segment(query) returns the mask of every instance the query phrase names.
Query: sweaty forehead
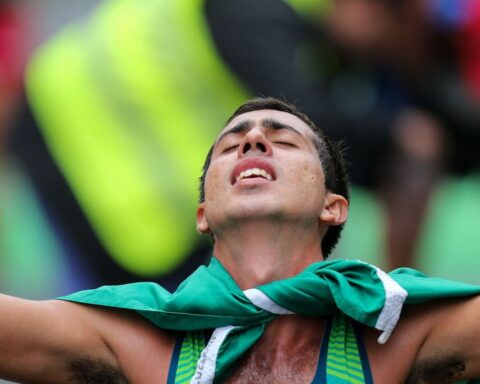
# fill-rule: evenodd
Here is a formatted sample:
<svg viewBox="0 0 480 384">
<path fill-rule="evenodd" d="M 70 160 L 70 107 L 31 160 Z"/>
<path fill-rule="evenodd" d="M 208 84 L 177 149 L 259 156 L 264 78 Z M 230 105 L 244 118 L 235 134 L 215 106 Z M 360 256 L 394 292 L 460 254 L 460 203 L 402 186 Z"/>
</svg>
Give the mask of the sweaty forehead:
<svg viewBox="0 0 480 384">
<path fill-rule="evenodd" d="M 314 134 L 311 128 L 302 120 L 296 116 L 286 112 L 276 110 L 267 109 L 263 110 L 258 110 L 244 113 L 235 117 L 224 127 L 217 137 L 217 140 L 225 132 L 245 121 L 250 121 L 254 123 L 254 125 L 259 125 L 266 119 L 271 119 L 292 127 L 306 137 L 313 138 Z"/>
</svg>

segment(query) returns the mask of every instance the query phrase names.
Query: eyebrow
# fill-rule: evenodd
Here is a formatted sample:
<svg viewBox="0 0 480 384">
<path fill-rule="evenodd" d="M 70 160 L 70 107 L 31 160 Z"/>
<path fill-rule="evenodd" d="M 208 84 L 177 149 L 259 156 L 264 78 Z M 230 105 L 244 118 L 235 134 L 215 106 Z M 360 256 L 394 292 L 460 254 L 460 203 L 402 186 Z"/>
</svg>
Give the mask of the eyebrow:
<svg viewBox="0 0 480 384">
<path fill-rule="evenodd" d="M 291 126 L 287 124 L 280 122 L 277 120 L 271 118 L 267 118 L 267 119 L 262 120 L 261 124 L 265 127 L 274 130 L 284 130 L 282 129 L 288 130 L 296 134 L 297 135 L 302 136 L 302 135 L 298 130 Z"/>
<path fill-rule="evenodd" d="M 270 118 L 261 120 L 261 126 L 269 129 L 276 130 L 281 130 L 285 129 L 290 131 L 300 136 L 302 136 L 300 132 L 296 129 L 289 125 L 281 122 L 277 120 Z M 230 129 L 222 133 L 217 140 L 216 144 L 220 142 L 224 137 L 231 134 L 240 133 L 250 130 L 254 126 L 255 122 L 252 120 L 247 120 L 240 122 Z"/>
</svg>

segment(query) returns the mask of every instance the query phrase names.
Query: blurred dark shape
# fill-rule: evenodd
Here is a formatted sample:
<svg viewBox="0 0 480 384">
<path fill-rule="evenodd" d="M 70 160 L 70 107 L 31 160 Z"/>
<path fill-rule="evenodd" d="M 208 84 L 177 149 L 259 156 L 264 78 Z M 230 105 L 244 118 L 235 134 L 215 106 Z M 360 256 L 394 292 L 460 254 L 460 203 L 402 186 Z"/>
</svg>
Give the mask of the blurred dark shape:
<svg viewBox="0 0 480 384">
<path fill-rule="evenodd" d="M 377 160 L 383 164 L 378 173 L 379 191 L 387 213 L 387 251 L 390 267 L 414 265 L 415 250 L 424 215 L 431 192 L 444 172 L 448 170 L 463 174 L 478 168 L 480 157 L 478 153 L 480 142 L 480 102 L 478 85 L 480 48 L 480 3 L 476 1 L 422 0 L 384 1 L 366 0 L 338 0 L 325 22 L 329 31 L 341 49 L 351 55 L 352 59 L 366 62 L 380 74 L 387 85 L 398 84 L 399 93 L 404 99 L 404 105 L 399 105 L 395 115 L 388 127 L 391 144 L 389 152 Z"/>
<path fill-rule="evenodd" d="M 432 191 L 447 171 L 462 175 L 478 168 L 480 136 L 480 101 L 478 97 L 478 82 L 480 46 L 480 2 L 472 0 L 402 0 L 338 0 L 330 7 L 321 7 L 325 2 L 319 1 L 306 13 L 298 12 L 297 2 L 245 2 L 237 5 L 232 1 L 215 2 L 207 1 L 207 17 L 219 50 L 227 63 L 253 91 L 267 95 L 283 95 L 296 102 L 332 137 L 346 141 L 353 185 L 368 187 L 379 195 L 387 215 L 386 242 L 387 266 L 391 268 L 413 264 L 417 244 Z"/>
<path fill-rule="evenodd" d="M 20 5 L 13 1 L 1 1 L 0 6 L 0 291 L 31 298 L 44 298 L 82 287 L 80 280 L 84 280 L 79 269 L 72 273 L 73 266 L 64 262 L 66 251 L 45 209 L 39 201 L 28 177 L 10 147 L 10 140 L 15 121 L 21 113 L 23 77 L 24 68 L 31 45 L 31 33 L 28 15 L 29 11 L 27 5 Z"/>
<path fill-rule="evenodd" d="M 0 4 L 0 152 L 5 150 L 7 137 L 16 108 L 22 85 L 22 77 L 24 65 L 26 57 L 26 34 L 24 30 L 25 26 L 21 23 L 18 13 L 14 11 L 11 2 L 2 1 Z"/>
</svg>

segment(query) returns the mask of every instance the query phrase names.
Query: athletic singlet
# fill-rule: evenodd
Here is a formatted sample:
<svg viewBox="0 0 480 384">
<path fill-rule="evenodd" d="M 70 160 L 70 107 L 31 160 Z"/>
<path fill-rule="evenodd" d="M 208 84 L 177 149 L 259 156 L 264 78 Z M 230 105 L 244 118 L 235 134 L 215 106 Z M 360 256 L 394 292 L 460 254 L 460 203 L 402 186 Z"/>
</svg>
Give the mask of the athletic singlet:
<svg viewBox="0 0 480 384">
<path fill-rule="evenodd" d="M 322 339 L 319 358 L 316 372 L 312 384 L 373 384 L 368 358 L 358 324 L 342 314 L 337 314 L 327 322 Z M 195 372 L 197 362 L 208 340 L 203 331 L 194 331 L 185 333 L 177 339 L 171 361 L 167 384 L 178 384 L 189 383 Z"/>
</svg>

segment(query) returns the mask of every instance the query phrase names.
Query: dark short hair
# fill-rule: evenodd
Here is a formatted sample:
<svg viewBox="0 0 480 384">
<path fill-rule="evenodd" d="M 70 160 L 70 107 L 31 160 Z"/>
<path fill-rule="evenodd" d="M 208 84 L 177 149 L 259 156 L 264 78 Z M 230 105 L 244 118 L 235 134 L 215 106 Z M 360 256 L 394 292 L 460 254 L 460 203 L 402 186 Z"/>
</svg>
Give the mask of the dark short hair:
<svg viewBox="0 0 480 384">
<path fill-rule="evenodd" d="M 264 110 L 268 109 L 286 112 L 297 117 L 308 125 L 315 135 L 314 141 L 322 166 L 325 176 L 325 186 L 328 191 L 341 195 L 349 201 L 349 187 L 348 180 L 343 152 L 343 144 L 340 142 L 334 142 L 328 139 L 323 131 L 318 128 L 310 119 L 295 106 L 284 101 L 270 97 L 265 98 L 256 98 L 249 100 L 240 106 L 231 116 L 227 121 L 225 126 L 236 117 L 245 113 L 260 110 Z M 344 224 L 337 226 L 331 226 L 325 235 L 322 242 L 322 252 L 326 258 L 337 244 L 341 234 Z M 206 174 L 211 162 L 211 158 L 215 144 L 215 142 L 208 152 L 200 179 L 200 202 L 205 201 L 205 192 L 204 187 Z"/>
</svg>

